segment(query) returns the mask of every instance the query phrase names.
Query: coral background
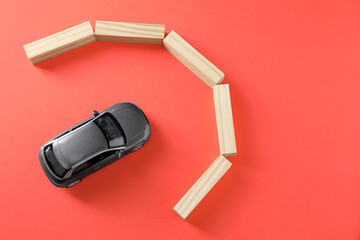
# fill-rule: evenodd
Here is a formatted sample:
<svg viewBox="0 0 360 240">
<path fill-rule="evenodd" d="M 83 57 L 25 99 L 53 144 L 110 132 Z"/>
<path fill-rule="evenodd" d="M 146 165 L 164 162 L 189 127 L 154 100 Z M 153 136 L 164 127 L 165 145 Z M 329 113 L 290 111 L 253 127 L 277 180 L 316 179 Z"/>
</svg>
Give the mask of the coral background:
<svg viewBox="0 0 360 240">
<path fill-rule="evenodd" d="M 58 1 L 0 1 L 0 18 L 2 35 L 0 39 L 0 106 L 2 111 L 0 123 L 0 239 L 242 239 L 251 240 L 268 239 L 355 240 L 360 238 L 360 3 L 354 0 L 335 1 L 311 0 L 287 1 L 280 0 L 268 1 L 200 1 L 186 0 L 122 1 L 68 0 Z M 238 150 L 237 156 L 228 159 L 234 164 L 185 222 L 172 211 L 173 207 L 219 154 L 212 90 L 179 62 L 161 46 L 96 42 L 80 48 L 34 66 L 28 61 L 22 45 L 81 23 L 88 20 L 100 20 L 166 24 L 166 33 L 173 29 L 225 73 L 225 80 L 230 86 Z M 152 128 L 152 138 L 143 148 L 86 178 L 81 183 L 70 189 L 60 189 L 52 186 L 41 169 L 37 156 L 40 146 L 60 132 L 91 116 L 91 109 L 101 111 L 117 102 L 130 101 L 140 106 L 148 117 Z"/>
</svg>

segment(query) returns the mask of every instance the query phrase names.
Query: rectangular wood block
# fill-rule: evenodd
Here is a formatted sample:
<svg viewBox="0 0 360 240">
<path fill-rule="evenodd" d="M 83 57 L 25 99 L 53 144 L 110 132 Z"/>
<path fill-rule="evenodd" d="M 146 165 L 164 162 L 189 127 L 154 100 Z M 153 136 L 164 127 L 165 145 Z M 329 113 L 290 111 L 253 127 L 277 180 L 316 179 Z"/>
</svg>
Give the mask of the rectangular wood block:
<svg viewBox="0 0 360 240">
<path fill-rule="evenodd" d="M 176 205 L 173 210 L 182 218 L 185 219 L 193 210 L 221 178 L 228 170 L 232 165 L 224 156 L 220 155 L 197 181 L 183 197 Z"/>
<path fill-rule="evenodd" d="M 164 47 L 181 62 L 200 78 L 207 84 L 211 87 L 215 87 L 213 86 L 219 84 L 224 80 L 224 73 L 221 71 L 213 64 L 202 55 L 194 48 L 182 38 L 175 32 L 171 31 L 166 37 L 163 42 Z"/>
<path fill-rule="evenodd" d="M 25 45 L 24 46 L 25 51 L 29 60 L 34 64 L 41 62 L 45 60 L 90 43 L 95 41 L 95 38 L 93 30 L 89 21 L 83 23 L 65 30 L 33 42 Z"/>
<path fill-rule="evenodd" d="M 231 103 L 229 85 L 227 84 L 222 84 L 214 87 L 213 90 L 213 94 L 215 106 L 215 110 L 216 116 L 219 145 L 221 154 L 226 157 L 235 156 L 237 152 L 235 136 L 234 125 L 233 120 Z"/>
<path fill-rule="evenodd" d="M 95 28 L 95 36 L 97 41 L 118 42 L 134 43 L 153 44 L 162 44 L 165 34 L 165 25 L 154 24 L 131 23 L 123 22 L 96 21 Z"/>
</svg>

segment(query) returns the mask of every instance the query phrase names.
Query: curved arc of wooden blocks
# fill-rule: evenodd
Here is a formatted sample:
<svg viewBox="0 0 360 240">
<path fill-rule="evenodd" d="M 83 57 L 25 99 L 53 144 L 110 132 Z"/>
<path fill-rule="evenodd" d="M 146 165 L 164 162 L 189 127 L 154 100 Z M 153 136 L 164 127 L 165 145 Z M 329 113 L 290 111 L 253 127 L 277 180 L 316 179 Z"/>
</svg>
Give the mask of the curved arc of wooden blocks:
<svg viewBox="0 0 360 240">
<path fill-rule="evenodd" d="M 184 220 L 194 209 L 228 170 L 232 165 L 225 157 L 235 156 L 237 152 L 234 127 L 231 104 L 229 84 L 220 84 L 224 78 L 224 73 L 208 60 L 174 31 L 171 31 L 165 38 L 165 25 L 157 24 L 132 23 L 100 21 L 96 21 L 94 32 L 89 21 L 83 23 L 41 39 L 28 44 L 24 45 L 24 49 L 29 60 L 35 64 L 95 41 L 104 41 L 134 43 L 151 44 L 161 44 L 175 57 L 208 85 L 213 89 L 214 101 L 219 143 L 220 154 L 217 158 L 176 205 L 173 210 Z"/>
</svg>

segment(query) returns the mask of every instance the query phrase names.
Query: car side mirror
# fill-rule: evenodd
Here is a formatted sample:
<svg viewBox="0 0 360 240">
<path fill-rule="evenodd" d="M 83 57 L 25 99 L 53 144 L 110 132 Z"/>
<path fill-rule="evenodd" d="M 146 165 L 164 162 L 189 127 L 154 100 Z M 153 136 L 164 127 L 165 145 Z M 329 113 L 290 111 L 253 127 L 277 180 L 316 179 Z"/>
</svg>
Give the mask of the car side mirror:
<svg viewBox="0 0 360 240">
<path fill-rule="evenodd" d="M 99 115 L 99 114 L 96 110 L 92 110 L 92 112 L 94 116 L 95 117 Z"/>
</svg>

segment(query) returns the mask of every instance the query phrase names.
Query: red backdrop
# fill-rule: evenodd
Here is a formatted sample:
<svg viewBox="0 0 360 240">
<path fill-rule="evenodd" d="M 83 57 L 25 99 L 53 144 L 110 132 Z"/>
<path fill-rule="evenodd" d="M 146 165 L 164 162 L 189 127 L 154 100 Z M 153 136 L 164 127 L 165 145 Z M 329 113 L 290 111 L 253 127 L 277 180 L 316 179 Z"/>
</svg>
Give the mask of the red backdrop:
<svg viewBox="0 0 360 240">
<path fill-rule="evenodd" d="M 0 123 L 0 239 L 116 239 L 208 239 L 212 238 L 233 239 L 317 239 L 335 240 L 359 239 L 360 233 L 360 33 L 360 2 L 355 0 L 335 1 L 212 1 L 170 1 L 166 0 L 142 1 L 75 1 L 71 0 L 55 1 L 0 1 L 0 19 L 1 23 L 0 56 L 1 82 L 0 104 L 2 112 Z M 179 62 L 161 46 L 96 42 L 34 66 L 27 59 L 22 45 L 88 20 L 94 25 L 95 20 L 121 21 L 166 24 L 166 33 L 173 29 L 223 71 L 226 76 L 224 82 L 230 84 L 237 143 L 239 152 L 235 158 L 228 158 L 234 165 L 189 217 L 184 222 L 171 209 L 215 159 L 219 153 L 212 90 Z M 93 108 L 100 111 L 115 103 L 129 100 L 140 106 L 148 116 L 152 129 L 151 139 L 141 150 L 84 179 L 80 184 L 70 189 L 60 189 L 52 186 L 41 169 L 37 156 L 40 146 L 58 133 L 89 117 Z"/>
</svg>

